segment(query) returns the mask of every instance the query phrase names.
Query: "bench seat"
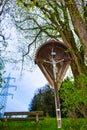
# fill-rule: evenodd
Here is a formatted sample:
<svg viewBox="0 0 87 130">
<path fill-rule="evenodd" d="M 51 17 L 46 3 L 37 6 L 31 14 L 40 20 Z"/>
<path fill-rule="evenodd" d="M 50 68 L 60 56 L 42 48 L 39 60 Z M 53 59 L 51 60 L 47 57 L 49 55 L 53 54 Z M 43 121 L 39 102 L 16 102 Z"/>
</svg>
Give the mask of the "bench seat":
<svg viewBox="0 0 87 130">
<path fill-rule="evenodd" d="M 37 123 L 38 121 L 44 119 L 43 115 L 43 111 L 29 111 L 31 112 L 27 111 L 25 112 L 5 112 L 4 114 L 4 118 L 0 118 L 1 121 L 5 120 L 3 121 L 10 120 L 16 120 L 14 121 L 18 120 L 16 121 L 25 120 L 36 120 Z"/>
</svg>

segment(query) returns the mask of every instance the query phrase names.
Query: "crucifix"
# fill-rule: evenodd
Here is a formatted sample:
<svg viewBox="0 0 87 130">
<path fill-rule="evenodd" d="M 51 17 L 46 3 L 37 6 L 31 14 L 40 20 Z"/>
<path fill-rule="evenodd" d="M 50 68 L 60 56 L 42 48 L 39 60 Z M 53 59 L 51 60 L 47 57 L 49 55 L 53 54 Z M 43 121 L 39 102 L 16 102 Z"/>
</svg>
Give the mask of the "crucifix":
<svg viewBox="0 0 87 130">
<path fill-rule="evenodd" d="M 55 99 L 56 115 L 57 120 L 57 124 L 58 128 L 61 128 L 62 126 L 60 106 L 59 93 L 59 91 L 58 91 L 60 87 L 67 70 L 70 64 L 70 61 L 72 58 L 73 57 L 70 52 L 67 52 L 68 47 L 63 43 L 58 40 L 53 39 L 51 40 L 50 40 L 44 43 L 37 49 L 35 57 L 35 62 L 39 67 L 46 78 L 50 84 L 53 89 L 54 89 Z M 48 64 L 45 64 L 46 63 Z"/>
<path fill-rule="evenodd" d="M 53 69 L 54 81 L 54 89 L 55 97 L 55 101 L 56 113 L 57 121 L 58 125 L 57 123 L 59 129 L 60 127 L 61 129 L 62 124 L 61 123 L 61 117 L 60 104 L 59 95 L 58 90 L 57 79 L 57 75 L 58 71 L 57 64 L 64 61 L 64 59 L 62 59 L 55 61 L 54 57 L 56 56 L 56 52 L 52 51 L 51 53 L 51 57 L 52 55 L 51 61 L 44 60 L 44 62 L 51 64 L 52 64 Z"/>
<path fill-rule="evenodd" d="M 53 69 L 53 73 L 55 81 L 56 83 L 57 81 L 57 75 L 58 69 L 56 64 L 61 62 L 65 60 L 63 59 L 61 59 L 57 61 L 55 61 L 53 57 L 56 56 L 56 52 L 51 52 L 52 57 L 51 60 L 51 61 L 44 60 L 44 62 L 52 64 Z"/>
</svg>

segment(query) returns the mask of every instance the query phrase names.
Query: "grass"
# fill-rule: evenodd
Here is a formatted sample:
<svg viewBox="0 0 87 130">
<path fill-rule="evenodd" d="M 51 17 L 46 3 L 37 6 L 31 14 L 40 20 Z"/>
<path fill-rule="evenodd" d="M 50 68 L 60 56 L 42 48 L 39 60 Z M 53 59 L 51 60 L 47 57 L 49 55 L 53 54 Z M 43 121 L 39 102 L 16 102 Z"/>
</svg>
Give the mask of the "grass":
<svg viewBox="0 0 87 130">
<path fill-rule="evenodd" d="M 53 118 L 47 117 L 43 120 L 41 120 L 37 123 L 34 121 L 8 121 L 7 123 L 5 122 L 0 122 L 0 130 L 58 130 L 58 129 L 57 127 L 56 118 Z M 65 118 L 63 119 L 62 120 L 62 128 L 60 129 L 59 130 L 87 130 L 87 119 L 82 119 L 84 118 L 79 119 L 75 119 Z"/>
</svg>

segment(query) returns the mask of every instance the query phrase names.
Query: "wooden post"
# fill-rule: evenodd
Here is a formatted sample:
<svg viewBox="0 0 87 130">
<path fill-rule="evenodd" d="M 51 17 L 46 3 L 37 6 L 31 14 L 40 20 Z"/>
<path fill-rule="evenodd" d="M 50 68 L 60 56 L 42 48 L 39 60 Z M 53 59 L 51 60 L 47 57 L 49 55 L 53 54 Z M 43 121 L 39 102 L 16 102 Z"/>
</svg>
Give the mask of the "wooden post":
<svg viewBox="0 0 87 130">
<path fill-rule="evenodd" d="M 57 124 L 58 128 L 61 128 L 62 127 L 61 118 L 60 103 L 58 89 L 58 87 L 55 82 L 54 88 L 55 100 L 55 104 L 56 112 Z"/>
<path fill-rule="evenodd" d="M 36 122 L 38 122 L 39 121 L 38 112 L 36 114 Z"/>
<path fill-rule="evenodd" d="M 61 128 L 62 127 L 61 122 L 61 118 L 60 103 L 58 91 L 58 87 L 60 87 L 62 81 L 69 66 L 71 61 L 74 57 L 70 52 L 66 53 L 66 49 L 67 51 L 68 49 L 69 48 L 60 41 L 55 39 L 52 39 L 42 44 L 37 50 L 35 57 L 35 64 L 37 64 L 48 81 L 54 90 L 55 96 L 55 100 L 56 114 L 58 126 L 58 128 Z M 60 53 L 61 51 L 61 55 Z M 51 64 L 51 68 L 50 66 Z M 58 85 L 59 83 L 60 85 Z M 44 53 L 45 52 L 47 53 Z"/>
</svg>

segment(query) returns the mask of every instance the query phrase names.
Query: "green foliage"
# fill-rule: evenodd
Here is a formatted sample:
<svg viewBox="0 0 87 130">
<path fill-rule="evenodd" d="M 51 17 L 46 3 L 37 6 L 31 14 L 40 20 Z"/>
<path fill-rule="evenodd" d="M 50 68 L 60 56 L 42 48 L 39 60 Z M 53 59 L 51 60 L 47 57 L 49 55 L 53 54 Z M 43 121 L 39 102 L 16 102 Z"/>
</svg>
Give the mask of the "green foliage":
<svg viewBox="0 0 87 130">
<path fill-rule="evenodd" d="M 86 114 L 87 116 L 87 86 L 86 88 L 87 84 L 87 77 L 85 76 L 86 77 L 82 77 L 78 78 L 77 82 L 79 87 L 80 87 L 80 88 L 76 87 L 76 84 L 72 81 L 71 81 L 68 79 L 65 80 L 62 85 L 60 89 L 60 95 L 61 105 L 62 113 L 64 114 L 68 114 L 66 115 L 73 117 L 71 116 L 75 117 L 73 116 L 80 117 L 85 117 Z M 82 85 L 83 83 L 83 87 L 82 89 Z M 81 87 L 80 86 L 81 84 Z"/>
<path fill-rule="evenodd" d="M 80 76 L 82 77 L 78 77 L 77 82 L 78 87 L 77 87 L 79 90 L 80 97 L 79 98 L 80 102 L 83 102 L 86 106 L 87 104 L 87 76 Z"/>
<path fill-rule="evenodd" d="M 78 83 L 78 87 L 76 87 L 76 83 L 67 78 L 62 84 L 62 85 L 59 91 L 60 96 L 61 110 L 62 117 L 86 117 L 87 115 L 87 77 L 85 76 L 83 77 L 78 78 L 77 83 Z M 43 110 L 45 115 L 49 114 L 47 115 L 51 116 L 55 116 L 55 106 L 54 93 L 50 88 L 48 85 L 44 87 L 40 89 L 39 88 L 37 92 L 36 92 L 30 105 L 30 110 Z M 84 88 L 80 87 L 80 85 L 82 86 L 83 83 L 83 87 Z M 79 87 L 81 88 L 78 88 Z"/>
<path fill-rule="evenodd" d="M 0 88 L 3 86 L 1 85 L 2 83 L 2 74 L 0 72 Z"/>
<path fill-rule="evenodd" d="M 0 73 L 0 88 L 1 88 L 3 83 L 5 82 L 3 78 L 2 77 L 3 73 Z"/>
<path fill-rule="evenodd" d="M 2 74 L 0 71 L 0 88 L 3 87 L 3 83 L 5 83 L 5 81 L 2 77 L 2 75 L 6 72 L 2 72 Z"/>
<path fill-rule="evenodd" d="M 67 79 L 68 80 L 63 81 L 65 82 L 63 83 L 61 88 L 60 89 L 60 96 L 61 100 L 65 101 L 61 104 L 65 107 L 67 107 L 64 109 L 68 108 L 69 109 L 73 109 L 75 105 L 76 105 L 78 101 L 77 102 L 78 96 L 75 94 L 76 92 L 75 88 L 76 89 L 74 86 L 74 83 Z"/>
<path fill-rule="evenodd" d="M 4 81 L 2 77 L 2 76 L 4 72 L 5 71 L 3 71 L 5 66 L 2 58 L 0 56 L 0 88 L 1 88 Z"/>
<path fill-rule="evenodd" d="M 54 117 L 52 116 L 55 116 L 55 106 L 54 93 L 47 84 L 46 86 L 40 89 L 38 89 L 34 96 L 32 101 L 30 105 L 30 110 L 40 110 L 44 111 L 44 115 L 48 116 L 47 115 Z"/>
<path fill-rule="evenodd" d="M 56 122 L 56 118 L 52 118 L 46 117 L 45 119 L 41 121 L 41 120 L 37 123 L 34 121 L 28 121 L 30 120 L 26 121 L 15 121 L 3 122 L 3 126 L 1 121 L 0 124 L 0 130 L 58 130 Z M 63 118 L 62 121 L 62 128 L 59 130 L 86 130 L 87 128 L 87 120 L 83 119 L 78 119 L 78 123 L 76 125 L 73 120 L 69 118 Z"/>
<path fill-rule="evenodd" d="M 35 6 L 36 2 L 35 0 L 29 2 L 28 0 L 24 1 L 26 0 L 16 0 L 16 2 L 18 5 L 23 4 L 25 6 L 23 7 L 27 7 L 26 8 Z"/>
</svg>

